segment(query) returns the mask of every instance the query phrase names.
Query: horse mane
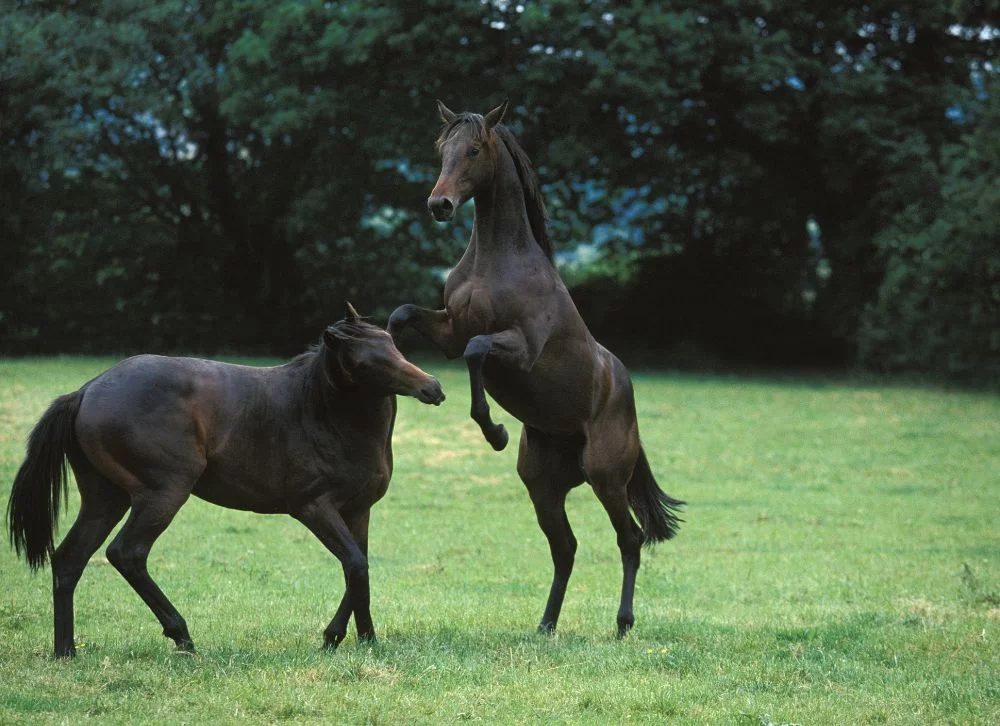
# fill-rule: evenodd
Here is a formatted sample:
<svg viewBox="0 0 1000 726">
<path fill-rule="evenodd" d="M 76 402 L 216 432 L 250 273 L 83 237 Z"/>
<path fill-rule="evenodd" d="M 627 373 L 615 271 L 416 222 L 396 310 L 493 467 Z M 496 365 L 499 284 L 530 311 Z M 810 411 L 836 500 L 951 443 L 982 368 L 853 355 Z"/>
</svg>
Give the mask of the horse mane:
<svg viewBox="0 0 1000 726">
<path fill-rule="evenodd" d="M 502 124 L 497 124 L 493 129 L 511 155 L 524 195 L 524 200 L 529 222 L 534 238 L 549 260 L 553 261 L 554 251 L 546 229 L 547 211 L 538 180 L 527 155 L 518 143 L 510 130 Z M 474 113 L 464 112 L 459 114 L 443 128 L 436 143 L 438 149 L 462 127 L 469 126 L 472 134 L 481 142 L 485 142 L 488 132 L 484 117 Z"/>
<path fill-rule="evenodd" d="M 332 382 L 325 373 L 325 362 L 323 354 L 326 349 L 326 345 L 321 334 L 319 341 L 308 346 L 306 350 L 284 365 L 289 368 L 310 367 L 306 380 L 308 386 L 317 382 L 324 386 L 332 386 Z M 373 331 L 381 331 L 379 327 L 363 321 L 352 322 L 345 319 L 329 325 L 324 332 L 331 334 L 340 341 L 348 341 L 357 340 L 371 335 Z"/>
</svg>

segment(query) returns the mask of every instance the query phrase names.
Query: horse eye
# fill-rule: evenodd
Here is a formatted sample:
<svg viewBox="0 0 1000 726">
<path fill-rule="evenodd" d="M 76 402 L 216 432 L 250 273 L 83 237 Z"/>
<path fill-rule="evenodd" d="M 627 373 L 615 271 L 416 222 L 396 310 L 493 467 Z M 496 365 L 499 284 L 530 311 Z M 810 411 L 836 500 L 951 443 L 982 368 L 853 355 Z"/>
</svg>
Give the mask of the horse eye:
<svg viewBox="0 0 1000 726">
<path fill-rule="evenodd" d="M 478 156 L 480 152 L 480 148 L 472 147 L 468 152 L 468 156 L 470 157 L 474 157 Z"/>
</svg>

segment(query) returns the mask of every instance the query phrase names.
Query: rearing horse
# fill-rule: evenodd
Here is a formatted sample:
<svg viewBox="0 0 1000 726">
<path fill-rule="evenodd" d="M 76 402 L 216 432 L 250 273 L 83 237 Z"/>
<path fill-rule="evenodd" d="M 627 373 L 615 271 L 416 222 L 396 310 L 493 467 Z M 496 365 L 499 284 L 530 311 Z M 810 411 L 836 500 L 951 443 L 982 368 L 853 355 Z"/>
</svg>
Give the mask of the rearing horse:
<svg viewBox="0 0 1000 726">
<path fill-rule="evenodd" d="M 438 101 L 438 108 L 445 125 L 436 143 L 442 158 L 442 170 L 427 202 L 436 221 L 451 220 L 460 206 L 472 197 L 475 203 L 474 229 L 467 250 L 446 281 L 443 311 L 404 305 L 392 313 L 388 330 L 394 337 L 410 326 L 439 347 L 449 359 L 465 356 L 471 383 L 471 415 L 495 450 L 502 450 L 509 440 L 505 428 L 492 421 L 485 391 L 523 424 L 517 468 L 533 502 L 540 527 L 548 539 L 554 566 L 554 577 L 539 631 L 554 632 L 573 565 L 577 544 L 565 512 L 565 498 L 572 488 L 589 481 L 616 530 L 624 571 L 617 629 L 619 637 L 625 635 L 634 623 L 632 602 L 641 546 L 672 538 L 678 526 L 677 509 L 685 503 L 667 496 L 656 483 L 639 439 L 632 383 L 624 364 L 591 336 L 558 273 L 545 227 L 546 211 L 531 163 L 508 129 L 500 124 L 507 108 L 507 101 L 487 114 L 455 113 Z"/>
</svg>

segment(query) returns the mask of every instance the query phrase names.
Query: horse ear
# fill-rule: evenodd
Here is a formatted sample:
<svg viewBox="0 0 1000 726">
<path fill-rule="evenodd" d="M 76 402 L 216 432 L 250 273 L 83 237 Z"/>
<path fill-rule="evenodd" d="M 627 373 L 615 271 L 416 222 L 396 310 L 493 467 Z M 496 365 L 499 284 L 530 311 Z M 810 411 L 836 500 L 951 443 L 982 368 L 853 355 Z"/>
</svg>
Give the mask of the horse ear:
<svg viewBox="0 0 1000 726">
<path fill-rule="evenodd" d="M 346 307 L 346 311 L 345 318 L 348 322 L 355 323 L 359 322 L 361 316 L 357 312 L 353 306 L 349 301 L 345 301 Z"/>
<path fill-rule="evenodd" d="M 437 105 L 440 116 L 443 122 L 448 123 L 452 122 L 456 118 L 456 114 L 445 106 L 443 102 L 437 99 Z"/>
<path fill-rule="evenodd" d="M 485 117 L 485 121 L 487 129 L 491 129 L 497 125 L 503 118 L 508 106 L 508 99 L 505 99 L 503 103 L 489 112 Z"/>
</svg>

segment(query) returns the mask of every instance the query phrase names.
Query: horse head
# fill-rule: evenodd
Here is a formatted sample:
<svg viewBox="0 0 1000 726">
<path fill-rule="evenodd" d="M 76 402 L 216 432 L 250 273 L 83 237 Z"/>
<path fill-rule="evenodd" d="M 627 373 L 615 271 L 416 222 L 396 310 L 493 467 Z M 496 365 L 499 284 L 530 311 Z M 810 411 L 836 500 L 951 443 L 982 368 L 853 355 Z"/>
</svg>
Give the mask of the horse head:
<svg viewBox="0 0 1000 726">
<path fill-rule="evenodd" d="M 445 124 L 436 145 L 442 157 L 441 172 L 428 200 L 428 209 L 437 221 L 447 221 L 453 217 L 457 209 L 479 190 L 492 183 L 499 156 L 496 135 L 492 132 L 504 117 L 508 104 L 506 100 L 484 116 L 473 113 L 454 113 L 441 102 L 437 102 L 440 115 Z"/>
<path fill-rule="evenodd" d="M 363 320 L 348 301 L 344 319 L 328 327 L 322 335 L 325 370 L 330 379 L 340 388 L 366 389 L 377 395 L 397 394 L 414 397 L 424 403 L 439 405 L 445 398 L 442 388 L 436 379 L 405 359 L 387 332 Z"/>
</svg>

